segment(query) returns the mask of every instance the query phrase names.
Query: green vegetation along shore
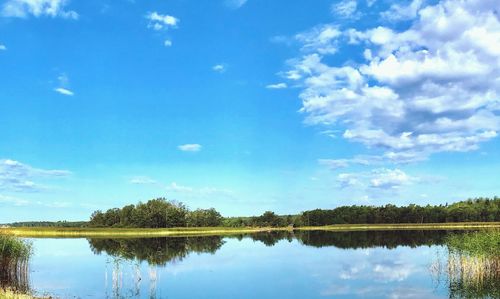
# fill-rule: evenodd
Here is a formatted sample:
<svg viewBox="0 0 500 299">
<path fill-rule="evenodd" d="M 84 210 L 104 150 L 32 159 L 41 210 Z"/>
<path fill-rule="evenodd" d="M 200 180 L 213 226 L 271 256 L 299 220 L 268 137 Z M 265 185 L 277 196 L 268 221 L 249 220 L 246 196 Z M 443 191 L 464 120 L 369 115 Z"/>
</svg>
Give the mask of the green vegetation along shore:
<svg viewBox="0 0 500 299">
<path fill-rule="evenodd" d="M 93 228 L 89 227 L 77 228 L 45 227 L 13 227 L 0 229 L 0 234 L 6 234 L 25 237 L 132 237 L 150 237 L 173 236 L 197 236 L 220 235 L 230 235 L 252 233 L 278 231 L 359 231 L 382 230 L 466 230 L 489 229 L 500 229 L 500 222 L 469 222 L 467 223 L 446 223 L 424 224 L 386 224 L 368 225 L 364 224 L 342 225 L 318 226 L 310 226 L 294 228 L 292 227 L 244 227 L 238 228 L 216 227 L 199 227 L 165 228 Z"/>
<path fill-rule="evenodd" d="M 0 235 L 0 298 L 18 298 L 22 299 L 27 298 L 33 298 L 28 295 L 29 291 L 29 275 L 28 262 L 32 254 L 32 246 L 30 242 L 11 235 Z"/>
</svg>

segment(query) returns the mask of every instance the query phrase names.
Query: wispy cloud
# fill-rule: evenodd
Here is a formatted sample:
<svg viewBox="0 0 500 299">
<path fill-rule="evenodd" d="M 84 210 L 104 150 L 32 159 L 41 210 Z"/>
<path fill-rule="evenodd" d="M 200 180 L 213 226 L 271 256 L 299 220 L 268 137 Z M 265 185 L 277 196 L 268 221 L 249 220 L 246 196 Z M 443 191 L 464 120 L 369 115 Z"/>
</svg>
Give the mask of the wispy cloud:
<svg viewBox="0 0 500 299">
<path fill-rule="evenodd" d="M 424 3 L 424 0 L 414 0 L 410 3 L 405 5 L 405 4 L 396 3 L 391 5 L 390 9 L 381 13 L 381 16 L 386 19 L 391 21 L 410 20 L 416 18 L 418 12 Z"/>
<path fill-rule="evenodd" d="M 241 8 L 241 7 L 247 3 L 247 0 L 225 0 L 225 5 L 230 8 L 235 9 Z"/>
<path fill-rule="evenodd" d="M 182 144 L 184 145 L 179 145 L 178 148 L 179 150 L 189 152 L 197 152 L 201 150 L 202 148 L 203 147 L 199 144 Z"/>
<path fill-rule="evenodd" d="M 154 185 L 159 184 L 159 182 L 149 177 L 145 176 L 134 176 L 136 177 L 132 177 L 129 182 L 132 184 L 143 185 Z"/>
<path fill-rule="evenodd" d="M 79 18 L 78 13 L 72 10 L 65 10 L 65 8 L 69 2 L 68 0 L 8 0 L 2 5 L 1 14 L 5 17 L 27 18 L 29 16 L 40 17 L 45 16 L 54 18 L 57 17 L 75 20 Z"/>
<path fill-rule="evenodd" d="M 266 86 L 266 88 L 271 89 L 286 89 L 288 87 L 286 83 L 279 83 L 275 84 L 270 84 Z"/>
<path fill-rule="evenodd" d="M 164 41 L 164 46 L 167 47 L 171 47 L 173 44 L 171 40 L 167 39 Z"/>
<path fill-rule="evenodd" d="M 0 204 L 6 204 L 16 206 L 26 206 L 30 204 L 30 201 L 23 199 L 15 197 L 2 195 L 0 193 Z"/>
<path fill-rule="evenodd" d="M 355 0 L 342 0 L 344 1 L 337 2 L 333 4 L 332 3 L 331 9 L 332 13 L 336 16 L 346 19 L 356 19 L 360 17 L 361 15 L 357 10 L 357 1 Z"/>
<path fill-rule="evenodd" d="M 64 72 L 57 77 L 58 85 L 58 87 L 54 88 L 54 91 L 66 96 L 73 96 L 74 94 L 74 92 L 73 91 L 69 89 L 69 78 Z"/>
<path fill-rule="evenodd" d="M 75 94 L 72 91 L 61 87 L 57 88 L 56 88 L 53 90 L 63 95 L 69 96 L 73 96 Z"/>
<path fill-rule="evenodd" d="M 309 53 L 311 52 L 315 53 L 316 52 L 322 54 L 335 54 L 338 50 L 338 39 L 342 36 L 342 32 L 336 25 L 328 24 L 326 25 L 319 25 L 307 31 L 299 33 L 295 35 L 295 39 L 302 44 L 302 51 Z M 304 72 L 308 72 L 305 68 L 300 70 Z"/>
<path fill-rule="evenodd" d="M 220 73 L 222 73 L 226 71 L 226 68 L 224 64 L 217 64 L 212 67 L 213 72 L 214 71 Z"/>
<path fill-rule="evenodd" d="M 129 180 L 129 184 L 142 185 L 146 185 L 155 186 L 164 190 L 168 193 L 181 194 L 185 196 L 189 196 L 200 197 L 207 195 L 211 195 L 215 194 L 228 196 L 232 196 L 234 192 L 228 189 L 224 189 L 213 187 L 196 187 L 183 185 L 176 182 L 172 182 L 167 184 L 162 183 L 155 179 L 151 178 L 147 176 L 136 176 Z"/>
<path fill-rule="evenodd" d="M 0 44 L 0 51 L 6 51 L 7 49 L 7 48 L 4 44 Z"/>
<path fill-rule="evenodd" d="M 47 189 L 47 187 L 43 185 L 34 182 L 35 179 L 51 178 L 60 178 L 69 176 L 71 172 L 64 170 L 50 170 L 40 169 L 9 159 L 0 160 L 0 190 L 7 190 L 17 192 L 38 192 Z"/>
</svg>

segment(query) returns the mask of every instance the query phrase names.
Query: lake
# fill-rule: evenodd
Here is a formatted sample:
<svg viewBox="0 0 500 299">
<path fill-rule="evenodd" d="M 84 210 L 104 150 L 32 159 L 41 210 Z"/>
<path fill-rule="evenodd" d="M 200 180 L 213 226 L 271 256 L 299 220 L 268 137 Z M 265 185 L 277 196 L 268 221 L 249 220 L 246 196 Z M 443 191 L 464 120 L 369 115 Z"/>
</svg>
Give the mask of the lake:
<svg viewBox="0 0 500 299">
<path fill-rule="evenodd" d="M 30 264 L 29 288 L 37 294 L 48 294 L 61 298 L 212 298 L 216 299 L 235 298 L 410 298 L 450 298 L 450 288 L 445 275 L 440 270 L 448 257 L 443 241 L 447 231 L 383 231 L 361 232 L 314 232 L 280 232 L 233 236 L 108 239 L 65 238 L 61 239 L 32 239 L 35 252 Z"/>
</svg>

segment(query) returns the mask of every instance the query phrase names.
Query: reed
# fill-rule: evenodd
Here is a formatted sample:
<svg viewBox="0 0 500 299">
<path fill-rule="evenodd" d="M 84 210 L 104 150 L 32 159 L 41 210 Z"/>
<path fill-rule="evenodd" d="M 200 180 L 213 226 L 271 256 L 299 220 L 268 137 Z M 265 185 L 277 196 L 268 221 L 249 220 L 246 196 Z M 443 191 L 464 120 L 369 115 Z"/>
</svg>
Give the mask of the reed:
<svg viewBox="0 0 500 299">
<path fill-rule="evenodd" d="M 447 245 L 449 252 L 447 267 L 450 293 L 450 298 L 500 298 L 500 231 L 486 231 L 470 233 L 459 235 L 450 235 L 446 240 Z"/>
<path fill-rule="evenodd" d="M 29 291 L 28 266 L 29 259 L 32 254 L 32 244 L 29 242 L 13 236 L 7 235 L 0 235 L 0 280 L 2 287 L 8 287 L 18 291 L 25 292 Z"/>
</svg>

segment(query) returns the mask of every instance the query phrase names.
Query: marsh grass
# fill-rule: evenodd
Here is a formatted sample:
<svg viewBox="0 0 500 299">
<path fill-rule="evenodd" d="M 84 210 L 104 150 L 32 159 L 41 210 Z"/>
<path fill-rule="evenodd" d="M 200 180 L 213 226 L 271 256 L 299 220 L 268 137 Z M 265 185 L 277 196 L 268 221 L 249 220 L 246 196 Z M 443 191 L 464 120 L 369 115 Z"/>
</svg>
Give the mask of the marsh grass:
<svg viewBox="0 0 500 299">
<path fill-rule="evenodd" d="M 29 291 L 29 279 L 28 277 L 29 273 L 28 268 L 29 260 L 32 254 L 32 244 L 29 242 L 13 236 L 7 235 L 0 235 L 0 280 L 2 288 L 8 287 L 18 291 L 25 292 Z"/>
<path fill-rule="evenodd" d="M 500 298 L 500 230 L 487 231 L 475 232 L 457 235 L 451 235 L 446 238 L 446 242 L 448 250 L 448 257 L 447 266 L 445 270 L 448 275 L 450 298 Z"/>
<path fill-rule="evenodd" d="M 91 228 L 87 227 L 79 228 L 47 227 L 22 227 L 0 228 L 0 234 L 8 234 L 25 237 L 35 237 L 39 238 L 48 237 L 65 237 L 69 238 L 90 237 L 116 238 L 117 237 L 146 237 L 179 236 L 238 235 L 236 234 L 281 231 L 348 231 L 401 230 L 467 230 L 500 228 L 500 222 L 470 222 L 466 223 L 435 223 L 413 224 L 409 223 L 401 224 L 344 224 L 324 226 L 290 227 L 240 227 L 236 228 L 228 227 L 191 227 L 169 228 Z"/>
<path fill-rule="evenodd" d="M 28 294 L 22 293 L 18 291 L 15 291 L 9 288 L 4 289 L 0 288 L 0 298 L 5 299 L 52 299 L 52 297 L 48 296 L 35 296 Z"/>
</svg>

